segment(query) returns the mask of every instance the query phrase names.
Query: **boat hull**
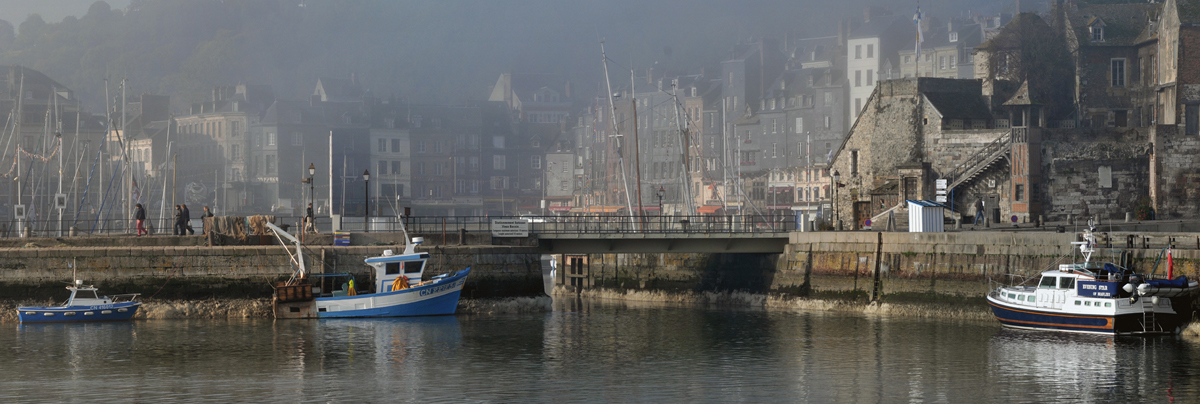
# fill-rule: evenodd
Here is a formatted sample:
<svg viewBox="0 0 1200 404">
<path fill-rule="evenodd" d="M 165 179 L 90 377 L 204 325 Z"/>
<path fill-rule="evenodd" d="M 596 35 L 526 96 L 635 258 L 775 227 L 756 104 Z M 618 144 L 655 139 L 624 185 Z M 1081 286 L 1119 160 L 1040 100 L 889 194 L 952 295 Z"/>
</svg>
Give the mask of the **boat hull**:
<svg viewBox="0 0 1200 404">
<path fill-rule="evenodd" d="M 64 323 L 118 321 L 128 321 L 132 319 L 141 305 L 141 302 L 125 302 L 103 305 L 81 306 L 41 307 L 18 307 L 18 315 L 20 323 Z"/>
<path fill-rule="evenodd" d="M 1154 324 L 1148 327 L 1142 326 L 1146 316 L 1140 312 L 1111 315 L 1091 315 L 1070 313 L 1052 309 L 1044 309 L 1010 305 L 989 297 L 988 302 L 997 320 L 1007 327 L 1023 329 L 1111 335 L 1154 334 L 1174 334 L 1183 323 L 1182 316 L 1172 313 L 1154 313 L 1153 318 Z"/>
<path fill-rule="evenodd" d="M 319 297 L 311 301 L 299 302 L 275 303 L 276 318 L 342 318 L 426 316 L 455 314 L 462 289 L 470 267 L 436 283 L 392 292 L 376 293 L 354 296 L 330 297 Z"/>
</svg>

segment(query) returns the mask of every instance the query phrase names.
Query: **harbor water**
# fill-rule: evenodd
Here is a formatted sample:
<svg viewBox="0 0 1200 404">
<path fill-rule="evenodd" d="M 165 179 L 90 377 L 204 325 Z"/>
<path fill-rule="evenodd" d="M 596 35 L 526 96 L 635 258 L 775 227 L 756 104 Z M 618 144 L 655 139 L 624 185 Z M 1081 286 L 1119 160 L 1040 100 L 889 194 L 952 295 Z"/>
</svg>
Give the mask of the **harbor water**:
<svg viewBox="0 0 1200 404">
<path fill-rule="evenodd" d="M 1149 338 L 1092 336 L 1006 330 L 994 322 L 832 313 L 605 303 L 559 299 L 552 312 L 385 319 L 314 320 L 140 320 L 129 323 L 27 325 L 0 324 L 0 402 L 557 402 L 812 402 L 881 403 L 904 402 L 1200 402 L 1200 343 L 1180 337 Z"/>
</svg>

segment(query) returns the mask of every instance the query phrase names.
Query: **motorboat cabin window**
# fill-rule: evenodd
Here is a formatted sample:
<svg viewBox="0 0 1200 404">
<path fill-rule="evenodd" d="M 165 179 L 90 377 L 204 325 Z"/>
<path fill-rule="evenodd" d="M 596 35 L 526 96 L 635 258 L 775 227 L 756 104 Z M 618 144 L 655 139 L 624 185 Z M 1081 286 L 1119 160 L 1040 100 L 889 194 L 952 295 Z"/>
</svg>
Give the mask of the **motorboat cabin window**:
<svg viewBox="0 0 1200 404">
<path fill-rule="evenodd" d="M 1086 306 L 1091 306 L 1091 302 L 1089 301 L 1085 301 L 1084 304 Z"/>
<path fill-rule="evenodd" d="M 1111 307 L 1112 303 L 1110 302 L 1105 302 L 1104 308 L 1105 307 Z"/>
<path fill-rule="evenodd" d="M 1039 285 L 1039 288 L 1055 288 L 1057 285 L 1057 277 L 1047 276 L 1043 277 Z"/>
<path fill-rule="evenodd" d="M 78 298 L 85 298 L 96 299 L 97 295 L 95 290 L 77 290 L 75 297 Z"/>
<path fill-rule="evenodd" d="M 400 263 L 396 262 L 397 263 L 385 263 L 385 275 L 395 275 L 400 273 Z"/>
<path fill-rule="evenodd" d="M 1075 286 L 1075 278 L 1071 277 L 1061 277 L 1059 280 L 1059 288 L 1066 289 L 1073 289 Z"/>
<path fill-rule="evenodd" d="M 1076 300 L 1075 302 L 1074 300 L 1074 304 L 1077 306 L 1081 305 L 1081 301 Z"/>
<path fill-rule="evenodd" d="M 409 261 L 404 263 L 404 269 L 405 273 L 417 273 L 421 272 L 425 261 Z"/>
</svg>

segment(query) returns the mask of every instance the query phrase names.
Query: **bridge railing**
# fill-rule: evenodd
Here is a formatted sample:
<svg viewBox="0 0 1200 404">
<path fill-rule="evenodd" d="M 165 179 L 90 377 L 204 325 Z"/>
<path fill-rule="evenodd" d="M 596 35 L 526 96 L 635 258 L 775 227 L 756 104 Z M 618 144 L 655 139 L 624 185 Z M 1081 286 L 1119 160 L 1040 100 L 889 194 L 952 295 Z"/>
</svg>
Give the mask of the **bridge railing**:
<svg viewBox="0 0 1200 404">
<path fill-rule="evenodd" d="M 411 233 L 458 232 L 461 228 L 472 233 L 490 233 L 493 219 L 522 220 L 528 222 L 530 234 L 649 233 L 760 233 L 789 232 L 797 229 L 794 215 L 778 216 L 748 215 L 727 215 L 723 216 L 701 215 L 655 215 L 653 216 L 635 217 L 631 220 L 628 216 L 522 216 L 518 217 L 456 216 L 417 216 L 405 218 L 372 218 L 371 231 L 399 231 L 399 226 L 390 220 L 403 221 Z"/>
</svg>

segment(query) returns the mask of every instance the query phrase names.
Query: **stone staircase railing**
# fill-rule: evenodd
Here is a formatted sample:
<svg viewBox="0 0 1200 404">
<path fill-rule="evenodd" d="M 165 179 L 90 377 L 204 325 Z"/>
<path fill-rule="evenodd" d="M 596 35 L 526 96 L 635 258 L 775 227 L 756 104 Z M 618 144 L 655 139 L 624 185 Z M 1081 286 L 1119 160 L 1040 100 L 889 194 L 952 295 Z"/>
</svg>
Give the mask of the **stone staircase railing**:
<svg viewBox="0 0 1200 404">
<path fill-rule="evenodd" d="M 966 159 L 943 177 L 948 183 L 947 191 L 951 190 L 962 184 L 975 178 L 1002 158 L 1007 158 L 1011 152 L 1011 144 L 1014 135 L 1025 137 L 1026 128 L 1012 128 Z"/>
</svg>

